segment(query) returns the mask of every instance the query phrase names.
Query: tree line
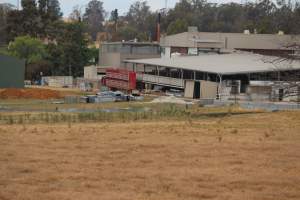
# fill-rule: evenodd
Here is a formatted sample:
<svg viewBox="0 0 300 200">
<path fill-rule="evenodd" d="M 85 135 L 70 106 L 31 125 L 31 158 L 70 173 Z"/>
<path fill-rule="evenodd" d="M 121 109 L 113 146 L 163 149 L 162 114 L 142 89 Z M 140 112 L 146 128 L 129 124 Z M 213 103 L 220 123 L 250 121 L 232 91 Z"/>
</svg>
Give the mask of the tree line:
<svg viewBox="0 0 300 200">
<path fill-rule="evenodd" d="M 279 0 L 275 1 L 267 0 L 260 0 L 255 3 L 249 2 L 242 4 L 235 3 L 221 4 L 210 3 L 205 0 L 180 0 L 180 2 L 176 4 L 174 8 L 167 10 L 163 10 L 152 12 L 146 1 L 132 4 L 127 14 L 119 19 L 121 27 L 118 31 L 119 38 L 129 39 L 133 37 L 139 38 L 140 40 L 155 39 L 155 24 L 159 11 L 161 14 L 161 29 L 163 33 L 169 35 L 187 31 L 187 26 L 194 26 L 198 27 L 198 30 L 204 32 L 243 32 L 244 30 L 248 30 L 252 33 L 271 34 L 275 34 L 281 31 L 287 34 L 300 34 L 300 2 L 297 1 L 293 3 L 289 0 Z"/>
<path fill-rule="evenodd" d="M 109 13 L 104 9 L 102 0 L 91 0 L 84 9 L 76 6 L 66 21 L 63 17 L 58 0 L 21 0 L 22 10 L 18 10 L 9 4 L 0 4 L 0 43 L 9 44 L 8 53 L 26 59 L 27 65 L 31 67 L 27 72 L 27 78 L 35 78 L 41 72 L 48 75 L 66 75 L 81 76 L 83 72 L 83 66 L 96 63 L 98 58 L 97 48 L 89 48 L 95 40 L 110 41 L 132 40 L 136 38 L 140 41 L 152 41 L 156 39 L 156 26 L 159 12 L 161 16 L 161 28 L 162 34 L 174 34 L 186 31 L 188 26 L 197 26 L 199 31 L 208 32 L 242 32 L 246 29 L 253 33 L 277 33 L 281 31 L 287 34 L 300 34 L 300 3 L 287 0 L 259 0 L 255 3 L 249 2 L 242 4 L 233 3 L 225 4 L 210 3 L 205 0 L 180 0 L 174 8 L 152 11 L 147 1 L 135 1 L 124 15 L 119 15 L 117 8 Z M 28 49 L 20 48 L 17 44 L 21 46 L 27 45 Z M 24 55 L 31 51 L 33 55 Z"/>
<path fill-rule="evenodd" d="M 6 4 L 1 4 L 0 8 L 0 22 L 1 26 L 0 43 L 8 44 L 5 53 L 26 60 L 26 79 L 35 80 L 39 79 L 41 75 L 62 75 L 83 76 L 83 66 L 97 63 L 98 51 L 95 47 L 91 47 L 91 41 L 88 35 L 88 22 L 78 21 L 65 22 L 62 17 L 63 15 L 60 9 L 59 0 L 21 0 L 22 10 L 17 10 L 12 5 Z M 99 1 L 93 0 L 94 3 Z"/>
</svg>

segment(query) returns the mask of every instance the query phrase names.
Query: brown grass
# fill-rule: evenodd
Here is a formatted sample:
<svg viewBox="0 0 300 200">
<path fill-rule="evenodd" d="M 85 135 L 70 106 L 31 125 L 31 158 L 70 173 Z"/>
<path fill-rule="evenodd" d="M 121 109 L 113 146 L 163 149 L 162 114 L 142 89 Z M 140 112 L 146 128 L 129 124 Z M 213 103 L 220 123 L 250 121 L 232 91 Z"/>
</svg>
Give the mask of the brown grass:
<svg viewBox="0 0 300 200">
<path fill-rule="evenodd" d="M 196 119 L 181 121 L 171 121 L 124 123 L 101 123 L 45 125 L 0 125 L 0 199 L 28 199 L 33 200 L 48 199 L 113 200 L 120 199 L 177 200 L 222 199 L 239 200 L 244 199 L 263 200 L 300 199 L 300 112 L 281 112 L 233 116 L 229 116 L 222 118 Z"/>
</svg>

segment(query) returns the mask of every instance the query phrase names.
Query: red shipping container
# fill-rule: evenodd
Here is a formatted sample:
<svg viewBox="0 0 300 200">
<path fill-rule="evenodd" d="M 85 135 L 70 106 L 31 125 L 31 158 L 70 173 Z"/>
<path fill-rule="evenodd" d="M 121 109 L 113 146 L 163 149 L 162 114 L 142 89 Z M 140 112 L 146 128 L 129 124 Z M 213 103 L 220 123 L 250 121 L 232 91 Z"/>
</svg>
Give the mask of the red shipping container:
<svg viewBox="0 0 300 200">
<path fill-rule="evenodd" d="M 107 87 L 125 90 L 132 90 L 136 89 L 136 73 L 132 71 L 130 71 L 123 69 L 116 69 L 110 68 L 106 70 L 106 75 L 105 80 L 104 82 Z"/>
</svg>

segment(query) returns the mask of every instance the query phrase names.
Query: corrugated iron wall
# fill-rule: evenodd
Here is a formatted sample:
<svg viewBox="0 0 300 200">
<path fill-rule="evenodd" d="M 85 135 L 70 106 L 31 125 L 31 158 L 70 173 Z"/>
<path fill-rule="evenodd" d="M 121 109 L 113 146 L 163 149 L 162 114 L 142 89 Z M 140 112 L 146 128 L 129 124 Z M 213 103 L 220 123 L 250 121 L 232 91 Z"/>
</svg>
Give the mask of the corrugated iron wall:
<svg viewBox="0 0 300 200">
<path fill-rule="evenodd" d="M 10 56 L 0 55 L 0 88 L 24 88 L 25 68 L 25 62 L 24 60 L 20 60 L 16 58 Z"/>
</svg>

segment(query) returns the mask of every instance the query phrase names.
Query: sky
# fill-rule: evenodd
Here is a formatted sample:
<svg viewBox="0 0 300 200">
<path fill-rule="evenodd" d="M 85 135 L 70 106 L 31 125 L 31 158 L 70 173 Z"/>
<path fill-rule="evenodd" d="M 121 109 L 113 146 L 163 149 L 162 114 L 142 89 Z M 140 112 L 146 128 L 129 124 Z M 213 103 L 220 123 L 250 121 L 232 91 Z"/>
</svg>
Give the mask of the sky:
<svg viewBox="0 0 300 200">
<path fill-rule="evenodd" d="M 128 9 L 132 3 L 136 1 L 137 0 L 102 0 L 103 3 L 104 1 L 104 7 L 106 11 L 110 13 L 111 10 L 117 9 L 119 10 L 119 14 L 122 15 L 128 11 Z M 65 17 L 69 16 L 69 15 L 75 6 L 83 7 L 82 8 L 84 12 L 84 6 L 90 1 L 88 0 L 59 0 L 61 5 L 62 12 L 63 12 Z M 148 5 L 150 5 L 152 10 L 157 10 L 165 7 L 165 0 L 148 0 Z M 219 3 L 224 2 L 224 3 L 232 1 L 237 2 L 241 2 L 241 0 L 212 0 L 209 2 Z M 0 0 L 0 3 L 10 3 L 16 5 L 17 5 L 18 0 Z M 172 8 L 179 0 L 168 0 L 168 8 Z"/>
</svg>

